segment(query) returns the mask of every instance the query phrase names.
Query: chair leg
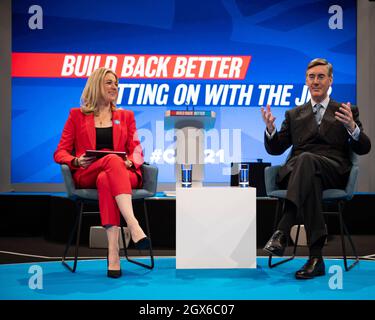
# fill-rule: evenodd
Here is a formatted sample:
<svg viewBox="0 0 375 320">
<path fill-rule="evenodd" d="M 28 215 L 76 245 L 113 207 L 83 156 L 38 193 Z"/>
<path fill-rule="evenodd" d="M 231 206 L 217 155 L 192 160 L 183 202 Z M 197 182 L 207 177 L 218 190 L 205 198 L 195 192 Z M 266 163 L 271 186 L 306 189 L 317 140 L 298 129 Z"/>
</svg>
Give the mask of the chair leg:
<svg viewBox="0 0 375 320">
<path fill-rule="evenodd" d="M 359 261 L 359 258 L 355 248 L 354 244 L 346 226 L 343 219 L 343 210 L 345 205 L 344 201 L 340 201 L 338 204 L 339 213 L 340 229 L 340 233 L 342 245 L 344 264 L 345 270 L 348 271 L 352 269 Z M 351 264 L 348 267 L 346 250 L 345 239 L 345 235 L 346 235 L 348 239 L 353 252 L 355 257 L 355 261 Z"/>
<path fill-rule="evenodd" d="M 273 268 L 281 264 L 285 263 L 294 259 L 295 258 L 298 242 L 300 231 L 300 224 L 298 224 L 296 238 L 294 245 L 293 253 L 291 257 L 287 258 L 284 259 L 273 264 L 272 263 L 272 257 L 274 257 L 270 254 L 269 256 L 268 263 L 269 268 Z M 278 220 L 279 222 L 280 210 L 280 199 L 277 204 L 276 213 L 274 224 L 274 232 L 276 231 Z M 281 209 L 281 213 L 283 213 L 285 208 L 285 200 L 283 200 L 282 203 Z M 289 237 L 289 234 L 286 236 Z"/>
<path fill-rule="evenodd" d="M 152 247 L 150 232 L 148 217 L 146 202 L 143 198 L 144 213 L 145 215 L 146 230 L 146 234 L 150 240 L 150 246 L 149 250 L 150 264 L 141 263 L 141 262 L 129 258 L 128 253 L 126 246 L 125 239 L 124 242 L 124 251 L 126 259 L 130 262 L 138 265 L 151 270 L 152 269 L 154 268 L 154 259 Z M 122 232 L 123 240 L 124 238 L 123 229 L 121 228 Z"/>
<path fill-rule="evenodd" d="M 62 258 L 62 264 L 72 272 L 74 273 L 76 271 L 78 256 L 79 245 L 81 229 L 82 220 L 83 208 L 83 203 L 84 202 L 80 201 L 76 204 L 76 206 L 79 211 L 78 215 L 77 215 L 75 223 L 72 230 Z M 66 256 L 71 245 L 73 241 L 75 234 L 76 236 L 76 242 L 74 260 L 73 267 L 70 266 L 66 261 Z"/>
</svg>

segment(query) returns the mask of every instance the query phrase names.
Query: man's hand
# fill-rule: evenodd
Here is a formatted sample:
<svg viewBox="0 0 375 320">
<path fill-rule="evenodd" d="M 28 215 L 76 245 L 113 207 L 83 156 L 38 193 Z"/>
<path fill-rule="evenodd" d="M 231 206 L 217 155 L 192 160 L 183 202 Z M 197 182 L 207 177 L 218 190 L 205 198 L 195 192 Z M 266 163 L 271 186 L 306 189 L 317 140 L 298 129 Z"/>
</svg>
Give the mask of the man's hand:
<svg viewBox="0 0 375 320">
<path fill-rule="evenodd" d="M 343 103 L 338 112 L 335 112 L 335 116 L 336 120 L 340 121 L 345 127 L 345 128 L 351 132 L 353 132 L 355 130 L 356 126 L 356 124 L 354 120 L 353 119 L 353 115 L 351 109 L 351 105 L 349 101 L 347 104 L 345 104 Z"/>
<path fill-rule="evenodd" d="M 275 128 L 274 122 L 276 118 L 272 115 L 270 105 L 267 104 L 266 109 L 263 108 L 265 107 L 261 107 L 261 111 L 263 120 L 265 122 L 268 133 L 271 135 Z"/>
</svg>

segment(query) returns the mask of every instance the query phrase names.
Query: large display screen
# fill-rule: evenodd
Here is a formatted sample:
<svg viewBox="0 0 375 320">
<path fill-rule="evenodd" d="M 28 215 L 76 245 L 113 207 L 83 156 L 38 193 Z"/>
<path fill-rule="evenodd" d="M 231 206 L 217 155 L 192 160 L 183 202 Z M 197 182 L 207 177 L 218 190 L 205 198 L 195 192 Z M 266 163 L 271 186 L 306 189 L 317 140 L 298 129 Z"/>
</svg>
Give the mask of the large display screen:
<svg viewBox="0 0 375 320">
<path fill-rule="evenodd" d="M 333 64 L 334 74 L 331 96 L 338 101 L 356 103 L 356 1 L 348 0 L 323 1 L 301 0 L 136 0 L 73 0 L 59 1 L 39 0 L 13 0 L 12 29 L 12 66 L 11 183 L 62 183 L 59 166 L 52 159 L 70 109 L 80 105 L 80 97 L 87 78 L 95 68 L 103 66 L 115 69 L 120 79 L 117 107 L 134 111 L 139 135 L 147 162 L 155 164 L 159 167 L 159 182 L 175 182 L 173 159 L 175 137 L 163 127 L 166 110 L 216 111 L 215 127 L 207 132 L 205 151 L 205 182 L 229 182 L 228 169 L 231 162 L 263 160 L 275 164 L 283 162 L 286 155 L 269 156 L 263 146 L 264 125 L 259 107 L 269 103 L 276 117 L 276 126 L 280 127 L 285 111 L 307 101 L 309 97 L 305 85 L 305 73 L 308 62 L 317 57 L 325 58 Z"/>
</svg>

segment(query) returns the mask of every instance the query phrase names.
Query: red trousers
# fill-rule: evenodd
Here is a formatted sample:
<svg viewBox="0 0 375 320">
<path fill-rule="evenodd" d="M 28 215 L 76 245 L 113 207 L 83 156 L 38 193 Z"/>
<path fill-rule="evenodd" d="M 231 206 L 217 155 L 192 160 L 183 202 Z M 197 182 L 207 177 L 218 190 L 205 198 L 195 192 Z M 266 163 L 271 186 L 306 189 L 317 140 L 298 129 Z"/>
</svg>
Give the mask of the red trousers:
<svg viewBox="0 0 375 320">
<path fill-rule="evenodd" d="M 120 194 L 132 194 L 132 189 L 141 187 L 141 179 L 134 171 L 127 169 L 127 168 L 123 159 L 116 155 L 108 155 L 95 161 L 87 168 L 81 168 L 74 173 L 73 178 L 77 187 L 80 188 L 96 188 L 98 192 L 100 216 L 101 216 L 101 222 L 103 226 L 110 225 L 120 226 L 120 212 L 114 197 Z"/>
</svg>

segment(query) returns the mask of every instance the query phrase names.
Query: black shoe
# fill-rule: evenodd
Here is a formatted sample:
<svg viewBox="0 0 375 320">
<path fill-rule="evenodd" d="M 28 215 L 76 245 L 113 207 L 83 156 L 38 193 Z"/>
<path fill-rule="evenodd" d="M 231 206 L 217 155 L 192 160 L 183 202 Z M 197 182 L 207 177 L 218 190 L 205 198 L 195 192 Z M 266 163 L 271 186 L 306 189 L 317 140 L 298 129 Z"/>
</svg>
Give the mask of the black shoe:
<svg viewBox="0 0 375 320">
<path fill-rule="evenodd" d="M 141 250 L 149 249 L 150 247 L 150 239 L 147 237 L 145 237 L 141 239 L 137 242 L 134 242 L 136 249 Z"/>
<path fill-rule="evenodd" d="M 296 280 L 297 279 L 304 279 L 302 280 L 308 279 L 312 279 L 317 276 L 321 276 L 325 275 L 325 265 L 322 257 L 310 257 L 303 267 L 295 273 Z"/>
<path fill-rule="evenodd" d="M 112 278 L 118 278 L 122 276 L 122 273 L 121 268 L 118 270 L 112 270 L 108 269 L 109 263 L 109 258 L 108 260 L 109 253 L 107 250 L 107 277 Z"/>
<path fill-rule="evenodd" d="M 107 277 L 112 278 L 118 278 L 122 276 L 122 272 L 120 268 L 120 270 L 111 270 L 107 269 Z"/>
<path fill-rule="evenodd" d="M 288 242 L 288 237 L 283 231 L 279 230 L 277 230 L 272 236 L 263 249 L 267 253 L 272 255 L 283 256 L 286 246 L 287 248 Z"/>
</svg>

